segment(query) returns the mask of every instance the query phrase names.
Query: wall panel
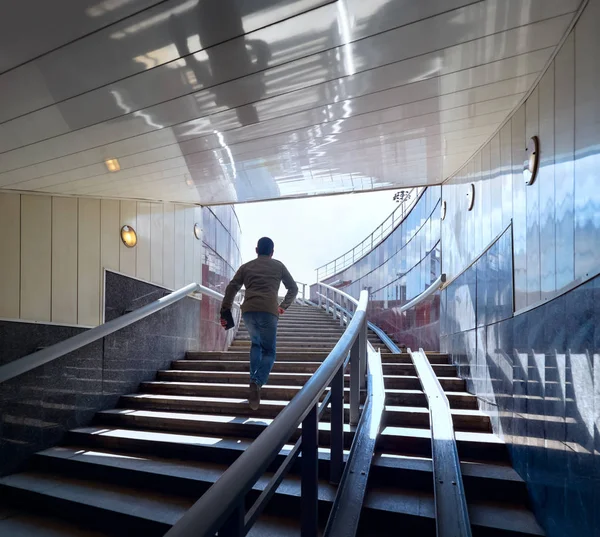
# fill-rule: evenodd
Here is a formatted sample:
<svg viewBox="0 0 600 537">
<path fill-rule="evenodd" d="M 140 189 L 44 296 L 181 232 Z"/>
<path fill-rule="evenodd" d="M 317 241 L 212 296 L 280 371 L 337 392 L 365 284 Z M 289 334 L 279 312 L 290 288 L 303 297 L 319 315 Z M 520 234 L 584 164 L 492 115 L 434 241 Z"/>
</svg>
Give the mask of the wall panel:
<svg viewBox="0 0 600 537">
<path fill-rule="evenodd" d="M 174 245 L 175 257 L 176 260 L 174 273 L 175 283 L 174 288 L 178 289 L 186 285 L 185 272 L 185 207 L 180 205 L 175 205 L 174 223 L 175 229 Z"/>
<path fill-rule="evenodd" d="M 119 267 L 120 272 L 129 275 L 134 276 L 136 275 L 137 253 L 137 248 L 128 248 L 122 241 L 119 234 L 119 250 L 120 254 Z M 133 201 L 126 201 L 124 200 L 120 202 L 120 210 L 119 233 L 121 228 L 125 225 L 133 227 L 137 231 L 137 203 Z"/>
<path fill-rule="evenodd" d="M 533 184 L 525 187 L 526 205 L 526 270 L 527 290 L 526 301 L 527 305 L 538 303 L 541 299 L 540 240 L 540 232 L 539 217 L 540 213 L 539 202 L 539 180 L 535 180 Z M 526 124 L 525 137 L 525 145 L 529 143 L 530 138 L 539 134 L 539 88 L 535 88 L 527 101 L 525 107 Z"/>
<path fill-rule="evenodd" d="M 120 224 L 120 209 L 118 200 L 101 200 L 101 264 L 102 268 L 118 271 L 120 266 Z"/>
<path fill-rule="evenodd" d="M 52 283 L 51 320 L 58 323 L 77 324 L 78 242 L 78 202 L 76 198 L 69 198 L 53 197 L 52 202 Z"/>
<path fill-rule="evenodd" d="M 151 203 L 151 224 L 150 237 L 151 271 L 150 280 L 154 283 L 161 285 L 163 284 L 163 261 L 164 221 L 163 205 L 159 203 Z"/>
<path fill-rule="evenodd" d="M 541 150 L 541 159 L 538 177 L 540 221 L 540 259 L 541 299 L 547 299 L 555 294 L 556 288 L 556 248 L 555 225 L 555 187 L 554 130 L 555 107 L 554 98 L 554 61 L 540 82 L 539 95 L 539 138 L 544 141 Z"/>
<path fill-rule="evenodd" d="M 175 289 L 175 206 L 171 203 L 164 203 L 164 218 L 163 241 L 163 282 L 164 286 L 171 289 Z"/>
<path fill-rule="evenodd" d="M 184 226 L 183 233 L 184 254 L 185 260 L 184 271 L 185 269 L 184 278 L 184 285 L 194 282 L 194 240 L 193 229 L 195 214 L 194 207 L 187 207 L 185 210 Z"/>
<path fill-rule="evenodd" d="M 44 196 L 22 195 L 21 200 L 21 305 L 20 314 L 23 319 L 46 321 L 51 321 L 51 279 L 52 261 L 51 257 L 52 243 L 52 197 Z"/>
<path fill-rule="evenodd" d="M 523 164 L 525 157 L 525 107 L 521 106 L 514 115 L 511 120 L 512 162 L 512 190 L 514 265 L 514 280 L 515 306 L 517 310 L 527 305 L 527 224 L 527 205 L 525 185 L 522 173 Z"/>
<path fill-rule="evenodd" d="M 21 248 L 20 244 L 21 226 L 21 204 L 20 195 L 16 194 L 0 193 L 0 227 L 3 231 L 0 235 L 0 317 L 7 318 L 19 318 L 20 312 L 20 256 Z"/>
<path fill-rule="evenodd" d="M 555 59 L 555 174 L 555 194 L 556 198 L 555 211 L 556 257 L 556 283 L 557 291 L 562 290 L 572 282 L 575 276 L 574 265 L 574 151 L 575 125 L 575 103 L 574 40 L 572 33 L 567 39 Z"/>
<path fill-rule="evenodd" d="M 78 263 L 78 324 L 85 325 L 97 325 L 100 321 L 100 294 L 101 288 L 100 251 L 101 247 L 100 243 L 101 229 L 100 217 L 101 213 L 100 200 L 79 198 L 79 206 Z"/>
<path fill-rule="evenodd" d="M 193 238 L 194 263 L 193 274 L 193 280 L 197 283 L 202 283 L 202 265 L 203 261 L 202 250 L 202 237 L 197 240 L 193 232 L 194 226 L 193 224 L 191 231 Z M 194 224 L 198 224 L 202 228 L 202 207 L 194 207 Z M 228 244 L 223 244 L 222 249 L 225 250 L 228 246 Z"/>
<path fill-rule="evenodd" d="M 149 202 L 137 202 L 137 226 L 136 230 L 137 234 L 136 259 L 136 276 L 141 279 L 148 281 L 150 280 L 151 246 L 150 242 L 151 218 L 151 207 Z"/>
</svg>

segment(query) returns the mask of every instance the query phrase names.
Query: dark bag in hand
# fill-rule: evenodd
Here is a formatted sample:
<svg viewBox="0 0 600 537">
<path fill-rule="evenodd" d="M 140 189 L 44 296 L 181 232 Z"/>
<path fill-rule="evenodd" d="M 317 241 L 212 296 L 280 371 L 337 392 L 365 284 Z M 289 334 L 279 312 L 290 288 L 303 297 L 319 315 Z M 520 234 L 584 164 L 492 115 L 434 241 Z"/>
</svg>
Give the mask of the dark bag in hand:
<svg viewBox="0 0 600 537">
<path fill-rule="evenodd" d="M 221 311 L 221 313 L 220 318 L 226 321 L 226 324 L 224 328 L 226 330 L 228 330 L 234 327 L 235 325 L 231 311 L 230 309 Z"/>
</svg>

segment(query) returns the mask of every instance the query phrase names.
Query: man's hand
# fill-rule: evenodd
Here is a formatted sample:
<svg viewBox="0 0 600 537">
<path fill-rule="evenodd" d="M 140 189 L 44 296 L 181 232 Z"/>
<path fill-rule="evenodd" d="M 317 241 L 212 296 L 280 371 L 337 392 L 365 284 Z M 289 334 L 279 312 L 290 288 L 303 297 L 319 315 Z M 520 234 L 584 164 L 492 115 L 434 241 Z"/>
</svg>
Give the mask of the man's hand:
<svg viewBox="0 0 600 537">
<path fill-rule="evenodd" d="M 227 324 L 226 320 L 224 319 L 220 319 L 220 323 L 223 328 L 225 328 Z"/>
<path fill-rule="evenodd" d="M 285 312 L 285 310 L 283 308 L 279 307 L 278 310 L 279 315 L 283 315 Z"/>
</svg>

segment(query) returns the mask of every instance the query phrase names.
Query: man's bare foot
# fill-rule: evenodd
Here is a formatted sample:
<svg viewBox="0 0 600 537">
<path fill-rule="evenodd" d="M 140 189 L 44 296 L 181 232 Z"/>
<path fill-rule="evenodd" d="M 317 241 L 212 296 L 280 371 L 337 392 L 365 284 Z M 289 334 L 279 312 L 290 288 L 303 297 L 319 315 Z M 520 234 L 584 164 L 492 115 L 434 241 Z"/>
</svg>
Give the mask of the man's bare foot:
<svg viewBox="0 0 600 537">
<path fill-rule="evenodd" d="M 260 403 L 260 386 L 254 382 L 251 381 L 249 391 L 249 405 L 252 410 L 258 410 Z"/>
</svg>

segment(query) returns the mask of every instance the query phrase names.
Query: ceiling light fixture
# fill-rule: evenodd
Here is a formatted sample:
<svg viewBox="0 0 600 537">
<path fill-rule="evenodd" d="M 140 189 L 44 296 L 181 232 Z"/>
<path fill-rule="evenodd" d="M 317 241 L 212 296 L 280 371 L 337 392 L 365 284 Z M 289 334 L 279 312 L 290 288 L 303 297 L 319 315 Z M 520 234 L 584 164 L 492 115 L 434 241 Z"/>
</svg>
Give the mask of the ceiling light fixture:
<svg viewBox="0 0 600 537">
<path fill-rule="evenodd" d="M 121 170 L 120 165 L 117 159 L 109 159 L 105 161 L 106 166 L 109 172 L 117 172 Z"/>
<path fill-rule="evenodd" d="M 523 175 L 526 185 L 531 186 L 535 181 L 539 168 L 539 154 L 540 156 L 539 139 L 536 135 L 530 138 L 530 139 L 526 148 L 526 152 L 527 158 L 524 163 Z"/>
<path fill-rule="evenodd" d="M 129 248 L 133 248 L 137 243 L 137 235 L 133 227 L 125 225 L 121 229 L 121 239 L 125 246 Z"/>
</svg>

